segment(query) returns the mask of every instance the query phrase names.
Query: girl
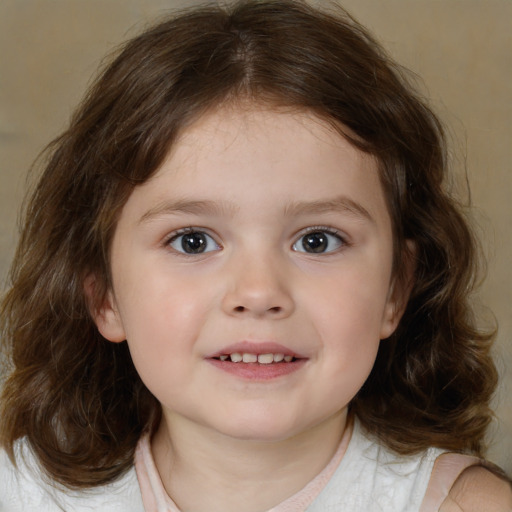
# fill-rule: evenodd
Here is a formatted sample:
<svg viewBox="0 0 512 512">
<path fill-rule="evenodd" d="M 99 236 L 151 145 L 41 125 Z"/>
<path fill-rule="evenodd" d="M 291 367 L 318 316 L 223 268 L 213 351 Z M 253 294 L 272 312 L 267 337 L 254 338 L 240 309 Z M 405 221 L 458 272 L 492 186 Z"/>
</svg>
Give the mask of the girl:
<svg viewBox="0 0 512 512">
<path fill-rule="evenodd" d="M 504 476 L 482 461 L 483 437 L 491 416 L 488 403 L 496 384 L 496 372 L 489 355 L 490 337 L 476 330 L 467 300 L 475 274 L 474 241 L 462 215 L 444 188 L 446 161 L 442 127 L 372 38 L 347 14 L 330 15 L 295 0 L 261 0 L 192 10 L 161 23 L 130 42 L 96 82 L 65 133 L 53 143 L 44 172 L 26 207 L 25 222 L 11 275 L 13 284 L 2 305 L 3 342 L 11 364 L 2 394 L 0 510 L 15 511 L 297 511 L 503 511 L 511 508 L 512 494 Z"/>
</svg>

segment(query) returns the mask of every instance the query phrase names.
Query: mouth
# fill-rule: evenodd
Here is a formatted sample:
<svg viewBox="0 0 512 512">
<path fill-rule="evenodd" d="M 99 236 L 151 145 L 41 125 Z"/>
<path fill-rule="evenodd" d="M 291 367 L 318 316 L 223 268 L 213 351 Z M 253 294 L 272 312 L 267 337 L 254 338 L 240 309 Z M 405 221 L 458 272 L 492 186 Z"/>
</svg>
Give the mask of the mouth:
<svg viewBox="0 0 512 512">
<path fill-rule="evenodd" d="M 225 348 L 220 351 L 209 356 L 207 359 L 212 365 L 223 371 L 246 380 L 264 381 L 284 376 L 299 370 L 306 363 L 307 358 L 291 350 L 284 346 L 274 343 L 262 343 L 242 342 Z"/>
</svg>

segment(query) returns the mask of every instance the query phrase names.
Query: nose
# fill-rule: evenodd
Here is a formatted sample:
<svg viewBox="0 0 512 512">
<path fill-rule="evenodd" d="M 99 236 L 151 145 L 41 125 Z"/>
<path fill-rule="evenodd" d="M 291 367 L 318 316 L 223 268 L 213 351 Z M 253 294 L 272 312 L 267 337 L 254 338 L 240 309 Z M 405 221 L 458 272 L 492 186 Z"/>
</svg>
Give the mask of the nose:
<svg viewBox="0 0 512 512">
<path fill-rule="evenodd" d="M 277 256 L 265 255 L 253 255 L 239 258 L 236 262 L 231 262 L 227 271 L 229 276 L 227 289 L 223 299 L 222 307 L 225 312 L 232 316 L 239 316 L 261 318 L 282 319 L 288 317 L 293 311 L 295 306 L 291 291 L 290 274 Z"/>
</svg>

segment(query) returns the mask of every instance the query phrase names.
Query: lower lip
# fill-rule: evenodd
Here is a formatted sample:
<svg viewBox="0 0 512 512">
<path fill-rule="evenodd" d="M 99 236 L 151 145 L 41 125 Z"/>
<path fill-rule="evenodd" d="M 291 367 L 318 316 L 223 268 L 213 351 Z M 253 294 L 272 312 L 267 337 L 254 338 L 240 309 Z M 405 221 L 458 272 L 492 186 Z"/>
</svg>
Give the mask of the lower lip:
<svg viewBox="0 0 512 512">
<path fill-rule="evenodd" d="M 307 359 L 300 359 L 290 362 L 284 362 L 267 364 L 253 363 L 234 363 L 230 361 L 222 361 L 218 359 L 208 359 L 207 361 L 218 369 L 243 379 L 258 381 L 264 381 L 278 378 L 296 372 L 305 365 Z"/>
</svg>

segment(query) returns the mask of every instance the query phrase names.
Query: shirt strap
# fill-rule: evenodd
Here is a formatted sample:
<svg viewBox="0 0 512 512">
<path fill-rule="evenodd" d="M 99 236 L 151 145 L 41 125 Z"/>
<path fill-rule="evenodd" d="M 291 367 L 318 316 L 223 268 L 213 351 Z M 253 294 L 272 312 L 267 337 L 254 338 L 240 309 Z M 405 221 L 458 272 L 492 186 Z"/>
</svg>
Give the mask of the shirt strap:
<svg viewBox="0 0 512 512">
<path fill-rule="evenodd" d="M 180 512 L 177 507 L 164 490 L 163 484 L 157 470 L 151 453 L 150 438 L 149 434 L 145 434 L 140 439 L 135 452 L 135 469 L 140 489 L 145 512 Z"/>
<path fill-rule="evenodd" d="M 477 457 L 454 453 L 444 453 L 437 458 L 434 464 L 428 486 L 421 506 L 419 512 L 437 512 L 448 495 L 454 483 L 463 471 L 471 466 L 484 465 L 484 461 Z"/>
</svg>

